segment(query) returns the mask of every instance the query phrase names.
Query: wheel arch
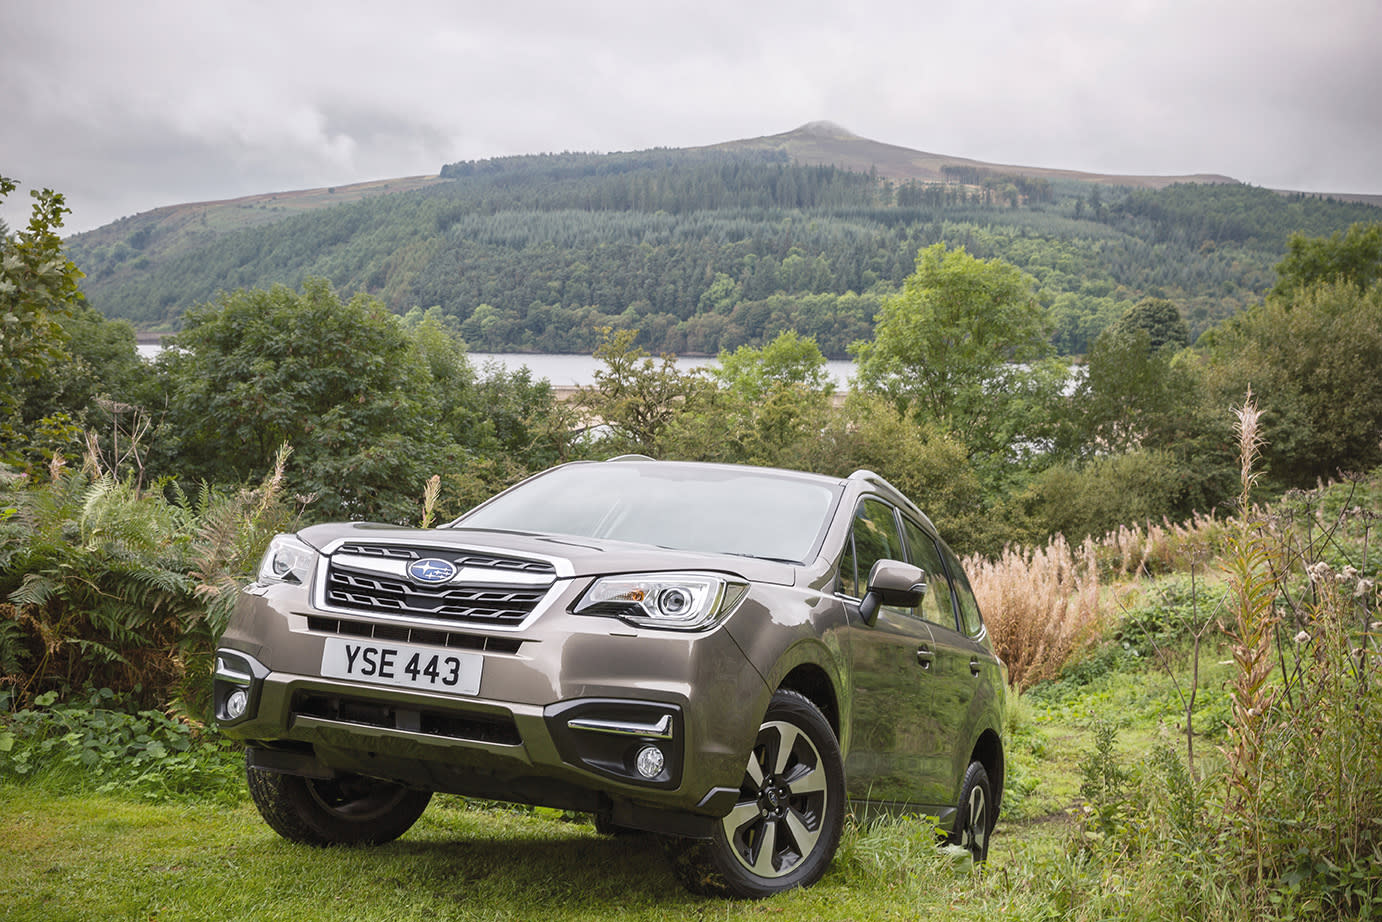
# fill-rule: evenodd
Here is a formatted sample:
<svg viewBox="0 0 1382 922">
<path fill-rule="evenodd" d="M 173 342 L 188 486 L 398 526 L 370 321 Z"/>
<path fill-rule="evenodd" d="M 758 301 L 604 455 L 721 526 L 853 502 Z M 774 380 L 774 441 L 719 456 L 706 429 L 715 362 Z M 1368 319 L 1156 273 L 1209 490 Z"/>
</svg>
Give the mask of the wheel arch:
<svg viewBox="0 0 1382 922">
<path fill-rule="evenodd" d="M 824 668 L 817 664 L 806 662 L 796 666 L 779 682 L 778 689 L 794 691 L 808 699 L 822 714 L 829 724 L 838 741 L 841 737 L 841 721 L 838 697 L 830 677 Z"/>
<path fill-rule="evenodd" d="M 1005 756 L 1001 738 L 993 729 L 986 729 L 975 743 L 970 758 L 971 762 L 977 761 L 983 765 L 988 776 L 995 805 L 995 820 L 1001 807 L 1005 781 Z"/>
</svg>

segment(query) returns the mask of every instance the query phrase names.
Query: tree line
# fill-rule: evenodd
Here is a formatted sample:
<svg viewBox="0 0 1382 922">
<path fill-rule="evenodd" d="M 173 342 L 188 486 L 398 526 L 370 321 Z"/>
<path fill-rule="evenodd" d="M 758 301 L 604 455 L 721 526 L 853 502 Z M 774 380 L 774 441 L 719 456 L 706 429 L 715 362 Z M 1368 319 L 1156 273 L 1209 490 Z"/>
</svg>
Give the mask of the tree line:
<svg viewBox="0 0 1382 922">
<path fill-rule="evenodd" d="M 444 184 L 325 209 L 161 252 L 156 231 L 142 224 L 121 240 L 84 234 L 70 244 L 89 300 L 107 316 L 126 318 L 143 328 L 178 329 L 187 310 L 222 291 L 325 278 L 342 294 L 369 293 L 399 314 L 414 306 L 441 307 L 476 345 L 492 351 L 588 352 L 595 346 L 588 331 L 601 325 L 638 329 L 644 349 L 708 354 L 770 341 L 782 318 L 832 357 L 844 357 L 853 339 L 869 335 L 879 301 L 899 291 L 918 249 L 940 242 L 1018 265 L 1038 280 L 1037 297 L 1053 312 L 1052 341 L 1061 354 L 1083 354 L 1098 335 L 1141 297 L 1165 297 L 1178 303 L 1195 336 L 1254 302 L 1273 285 L 1272 267 L 1293 230 L 1321 236 L 1378 216 L 1375 208 L 1232 185 L 1133 190 L 1041 181 L 955 166 L 947 184 L 894 183 L 864 173 L 789 163 L 782 152 L 659 151 L 607 155 L 567 154 L 504 158 L 446 165 Z"/>
</svg>

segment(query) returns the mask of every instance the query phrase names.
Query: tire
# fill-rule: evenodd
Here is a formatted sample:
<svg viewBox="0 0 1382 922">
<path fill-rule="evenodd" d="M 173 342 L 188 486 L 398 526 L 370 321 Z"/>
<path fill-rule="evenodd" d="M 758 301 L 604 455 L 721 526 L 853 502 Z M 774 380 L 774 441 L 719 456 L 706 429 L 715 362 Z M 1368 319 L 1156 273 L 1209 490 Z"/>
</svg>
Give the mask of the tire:
<svg viewBox="0 0 1382 922">
<path fill-rule="evenodd" d="M 324 781 L 264 771 L 247 765 L 246 772 L 250 796 L 266 823 L 283 838 L 295 842 L 317 846 L 338 845 L 378 845 L 396 839 L 409 829 L 422 814 L 431 798 L 431 792 L 414 790 L 403 786 L 356 776 Z"/>
<path fill-rule="evenodd" d="M 964 847 L 973 857 L 975 863 L 983 863 L 987 858 L 990 836 L 996 821 L 996 813 L 991 784 L 985 766 L 976 760 L 968 766 L 963 782 L 950 843 Z"/>
<path fill-rule="evenodd" d="M 773 695 L 746 765 L 737 803 L 716 826 L 711 840 L 673 840 L 669 846 L 677 874 L 691 891 L 744 898 L 759 898 L 815 883 L 829 867 L 838 845 L 844 820 L 845 800 L 842 762 L 838 743 L 828 722 L 812 703 L 799 693 L 780 690 Z"/>
</svg>

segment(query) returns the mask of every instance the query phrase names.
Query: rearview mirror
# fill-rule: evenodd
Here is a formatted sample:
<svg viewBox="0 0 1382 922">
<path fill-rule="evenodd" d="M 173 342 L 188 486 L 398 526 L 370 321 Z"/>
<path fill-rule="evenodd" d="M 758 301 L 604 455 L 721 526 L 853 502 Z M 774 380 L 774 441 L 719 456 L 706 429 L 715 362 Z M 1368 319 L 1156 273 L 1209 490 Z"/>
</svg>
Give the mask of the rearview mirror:
<svg viewBox="0 0 1382 922">
<path fill-rule="evenodd" d="M 869 575 L 866 593 L 860 604 L 860 613 L 865 623 L 871 626 L 875 623 L 880 606 L 885 605 L 909 608 L 919 604 L 927 589 L 926 575 L 923 570 L 913 565 L 898 560 L 880 559 L 874 563 Z"/>
</svg>

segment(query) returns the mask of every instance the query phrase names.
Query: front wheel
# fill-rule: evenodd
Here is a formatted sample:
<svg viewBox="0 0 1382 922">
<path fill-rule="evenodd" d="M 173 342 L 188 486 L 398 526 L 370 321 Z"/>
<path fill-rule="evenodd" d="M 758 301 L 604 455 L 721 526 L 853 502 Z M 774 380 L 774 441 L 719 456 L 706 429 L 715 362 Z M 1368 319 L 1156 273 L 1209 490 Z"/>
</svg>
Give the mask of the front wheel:
<svg viewBox="0 0 1382 922">
<path fill-rule="evenodd" d="M 246 774 L 251 799 L 268 825 L 287 840 L 312 845 L 374 845 L 392 841 L 408 830 L 422 814 L 431 799 L 431 792 L 414 790 L 400 785 L 354 776 L 326 781 L 264 771 L 247 765 Z"/>
<path fill-rule="evenodd" d="M 844 787 L 842 762 L 838 743 L 828 722 L 810 701 L 796 692 L 778 691 L 772 698 L 747 762 L 736 805 L 715 827 L 712 839 L 674 845 L 674 862 L 681 879 L 691 890 L 757 899 L 818 881 L 828 867 L 838 846 L 844 818 Z"/>
<path fill-rule="evenodd" d="M 975 761 L 969 765 L 964 778 L 954 826 L 950 839 L 950 843 L 962 846 L 972 855 L 975 862 L 984 862 L 987 858 L 990 834 L 996 821 L 995 807 L 991 786 L 986 769 L 982 763 Z"/>
</svg>

